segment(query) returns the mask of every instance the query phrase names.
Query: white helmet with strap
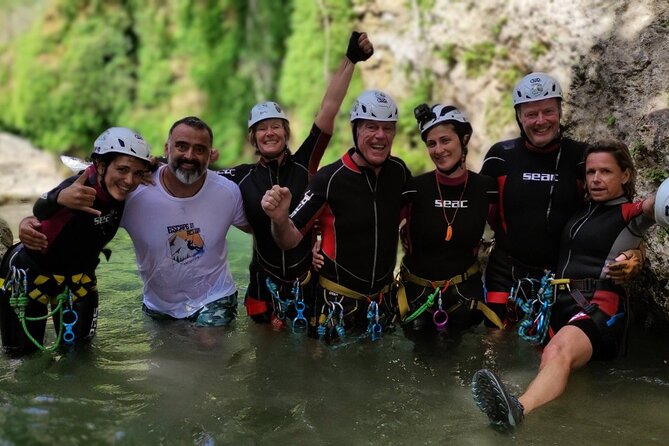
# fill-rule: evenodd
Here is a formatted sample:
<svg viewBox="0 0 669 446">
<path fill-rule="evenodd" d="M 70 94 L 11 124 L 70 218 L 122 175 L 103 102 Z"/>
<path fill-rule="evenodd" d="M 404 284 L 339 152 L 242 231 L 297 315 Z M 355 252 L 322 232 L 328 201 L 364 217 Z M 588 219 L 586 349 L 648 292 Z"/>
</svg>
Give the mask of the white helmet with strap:
<svg viewBox="0 0 669 446">
<path fill-rule="evenodd" d="M 669 228 L 669 177 L 663 181 L 656 193 L 655 201 L 654 214 L 656 222 L 661 226 L 665 228 Z"/>
<path fill-rule="evenodd" d="M 398 119 L 398 108 L 394 101 L 389 95 L 377 90 L 367 90 L 358 97 L 353 104 L 350 115 L 350 123 L 361 119 L 386 122 L 396 122 Z"/>
<path fill-rule="evenodd" d="M 524 103 L 533 102 L 551 98 L 556 98 L 562 101 L 562 89 L 558 81 L 548 74 L 540 72 L 535 72 L 527 75 L 518 82 L 514 88 L 513 93 L 513 99 L 514 107 Z"/>
<path fill-rule="evenodd" d="M 452 122 L 455 125 L 462 125 L 467 129 L 469 134 L 473 133 L 471 125 L 467 120 L 464 114 L 458 109 L 453 106 L 438 104 L 431 106 L 431 110 L 424 107 L 419 110 L 420 105 L 415 111 L 419 131 L 424 141 L 428 132 L 428 131 L 439 124 Z M 424 113 L 419 116 L 420 111 Z"/>
<path fill-rule="evenodd" d="M 116 153 L 130 156 L 138 158 L 144 161 L 149 161 L 150 157 L 150 147 L 143 137 L 136 132 L 128 128 L 122 127 L 113 127 L 106 130 L 95 140 L 93 156 L 101 156 L 110 153 Z"/>
<path fill-rule="evenodd" d="M 268 101 L 254 105 L 250 112 L 248 120 L 248 130 L 257 123 L 264 120 L 274 118 L 282 119 L 288 122 L 288 118 L 287 117 L 279 105 L 276 102 Z"/>
</svg>

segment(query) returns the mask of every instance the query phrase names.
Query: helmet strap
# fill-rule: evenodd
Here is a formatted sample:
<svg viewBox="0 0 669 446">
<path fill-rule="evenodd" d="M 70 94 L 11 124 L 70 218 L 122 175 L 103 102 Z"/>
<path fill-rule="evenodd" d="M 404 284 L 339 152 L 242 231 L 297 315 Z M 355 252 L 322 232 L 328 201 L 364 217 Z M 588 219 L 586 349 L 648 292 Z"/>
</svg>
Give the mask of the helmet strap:
<svg viewBox="0 0 669 446">
<path fill-rule="evenodd" d="M 285 146 L 280 152 L 273 156 L 265 155 L 260 149 L 256 147 L 257 150 L 263 162 L 267 163 L 278 160 L 280 158 L 285 154 L 287 154 L 289 151 L 287 146 Z"/>
<path fill-rule="evenodd" d="M 444 170 L 442 169 L 437 168 L 438 171 L 442 174 L 446 176 L 449 176 L 455 172 L 460 168 L 463 166 L 463 157 L 453 166 L 449 169 Z"/>
</svg>

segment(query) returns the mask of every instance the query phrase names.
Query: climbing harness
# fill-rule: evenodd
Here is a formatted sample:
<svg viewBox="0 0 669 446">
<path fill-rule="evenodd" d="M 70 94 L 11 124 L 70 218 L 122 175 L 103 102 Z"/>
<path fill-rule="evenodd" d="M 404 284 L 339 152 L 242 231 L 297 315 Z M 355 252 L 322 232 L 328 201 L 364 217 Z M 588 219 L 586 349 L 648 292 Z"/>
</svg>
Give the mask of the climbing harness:
<svg viewBox="0 0 669 446">
<path fill-rule="evenodd" d="M 367 332 L 370 334 L 372 341 L 376 341 L 382 334 L 382 327 L 379 321 L 379 305 L 375 300 L 371 300 L 368 307 L 367 316 L 369 323 Z"/>
<path fill-rule="evenodd" d="M 344 316 L 344 311 L 343 306 L 340 301 L 331 301 L 324 304 L 321 310 L 321 315 L 324 315 L 326 310 L 326 306 L 329 307 L 327 315 L 318 326 L 317 331 L 319 339 L 323 339 L 327 334 L 330 339 L 335 331 L 340 338 L 344 338 L 345 334 L 345 329 L 343 324 Z"/>
<path fill-rule="evenodd" d="M 294 304 L 296 312 L 296 316 L 292 319 L 292 328 L 293 332 L 306 330 L 308 327 L 308 322 L 304 314 L 306 306 L 301 295 L 300 283 L 299 279 L 295 279 L 293 285 L 292 292 L 294 299 Z"/>
<path fill-rule="evenodd" d="M 442 309 L 442 302 L 441 291 L 438 298 L 438 308 L 433 314 L 433 321 L 436 327 L 437 331 L 441 332 L 445 331 L 448 320 L 448 313 Z"/>
<path fill-rule="evenodd" d="M 10 292 L 9 305 L 15 312 L 28 339 L 40 350 L 52 352 L 58 347 L 62 338 L 66 344 L 71 345 L 75 342 L 76 338 L 73 329 L 78 320 L 78 315 L 76 311 L 72 309 L 72 294 L 69 288 L 65 288 L 63 292 L 56 297 L 57 306 L 42 316 L 30 317 L 26 315 L 26 308 L 30 300 L 28 295 L 27 274 L 26 270 L 11 266 L 8 276 L 5 280 L 2 287 L 2 292 Z M 32 336 L 27 326 L 27 322 L 46 320 L 51 317 L 55 318 L 58 314 L 57 339 L 49 346 L 43 345 Z M 66 317 L 69 321 L 65 322 Z"/>
<path fill-rule="evenodd" d="M 511 289 L 509 297 L 509 302 L 522 311 L 523 315 L 519 324 L 518 333 L 521 338 L 536 346 L 543 343 L 547 335 L 550 322 L 552 307 L 556 299 L 555 288 L 559 285 L 569 284 L 569 279 L 555 279 L 554 274 L 547 270 L 541 279 L 527 278 L 519 279 Z"/>
<path fill-rule="evenodd" d="M 280 296 L 278 286 L 268 276 L 265 281 L 266 286 L 273 298 L 275 311 L 272 315 L 271 325 L 276 329 L 280 329 L 286 325 L 287 312 L 292 305 L 295 309 L 296 315 L 291 322 L 292 332 L 305 331 L 309 325 L 304 313 L 306 309 L 306 305 L 301 295 L 300 280 L 296 278 L 293 283 L 291 291 L 292 295 L 292 299 L 283 300 Z"/>
</svg>

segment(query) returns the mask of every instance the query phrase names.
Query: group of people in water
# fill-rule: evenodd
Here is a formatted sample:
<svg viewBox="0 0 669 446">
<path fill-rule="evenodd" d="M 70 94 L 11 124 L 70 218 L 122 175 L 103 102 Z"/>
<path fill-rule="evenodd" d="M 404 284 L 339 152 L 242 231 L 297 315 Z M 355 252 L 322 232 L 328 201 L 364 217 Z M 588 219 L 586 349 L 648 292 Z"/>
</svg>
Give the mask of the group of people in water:
<svg viewBox="0 0 669 446">
<path fill-rule="evenodd" d="M 338 160 L 318 169 L 356 65 L 372 56 L 374 47 L 366 33 L 352 33 L 345 56 L 332 76 L 308 136 L 294 153 L 289 149 L 290 127 L 285 111 L 274 101 L 254 105 L 248 118 L 248 139 L 259 161 L 213 172 L 208 168 L 214 154 L 211 127 L 194 115 L 176 121 L 167 134 L 164 165 L 152 160 L 147 142 L 135 131 L 121 127 L 109 128 L 95 141 L 90 166 L 42 196 L 35 204 L 34 215 L 20 222 L 19 243 L 8 250 L 1 265 L 0 330 L 6 353 L 20 356 L 43 348 L 46 320 L 51 315 L 57 328 L 57 344 L 84 344 L 95 335 L 98 313 L 98 294 L 95 270 L 101 254 L 120 226 L 130 234 L 136 253 L 139 274 L 144 283 L 143 312 L 154 319 L 186 319 L 198 326 L 226 326 L 237 316 L 237 292 L 228 266 L 226 236 L 231 225 L 253 235 L 253 251 L 244 303 L 248 316 L 257 323 L 304 332 L 331 344 L 346 336 L 380 337 L 389 327 L 400 326 L 409 338 L 455 334 L 483 323 L 495 330 L 517 323 L 517 310 L 529 301 L 546 303 L 525 328 L 544 346 L 539 373 L 519 399 L 508 393 L 497 373 L 484 368 L 471 379 L 474 401 L 496 427 L 515 428 L 526 414 L 561 395 L 570 372 L 594 359 L 614 359 L 620 348 L 627 319 L 626 290 L 620 285 L 637 274 L 642 262 L 641 235 L 654 222 L 669 226 L 668 183 L 664 182 L 656 195 L 634 202 L 636 170 L 627 147 L 619 141 L 605 140 L 586 144 L 564 137 L 561 125 L 563 91 L 556 78 L 538 71 L 522 78 L 512 91 L 520 137 L 492 145 L 478 173 L 468 170 L 466 160 L 473 129 L 462 110 L 450 104 L 421 105 L 414 110 L 418 130 L 435 169 L 414 177 L 403 161 L 391 154 L 399 112 L 391 96 L 375 89 L 363 92 L 355 101 L 349 114 L 354 145 Z M 495 231 L 494 245 L 484 270 L 479 263 L 480 242 L 487 223 Z M 398 273 L 395 266 L 399 241 L 405 250 Z"/>
</svg>

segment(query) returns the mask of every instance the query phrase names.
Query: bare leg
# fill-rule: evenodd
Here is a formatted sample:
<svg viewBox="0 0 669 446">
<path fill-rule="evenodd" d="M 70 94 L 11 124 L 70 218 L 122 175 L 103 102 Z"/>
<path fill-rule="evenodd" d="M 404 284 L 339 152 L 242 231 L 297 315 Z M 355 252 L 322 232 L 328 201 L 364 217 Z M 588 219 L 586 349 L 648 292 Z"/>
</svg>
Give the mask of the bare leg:
<svg viewBox="0 0 669 446">
<path fill-rule="evenodd" d="M 582 330 L 574 326 L 567 325 L 560 329 L 544 349 L 538 374 L 530 384 L 524 394 L 518 398 L 523 407 L 525 414 L 559 397 L 566 388 L 569 376 L 572 370 L 582 367 L 587 364 L 592 356 L 593 350 L 590 340 Z"/>
</svg>

